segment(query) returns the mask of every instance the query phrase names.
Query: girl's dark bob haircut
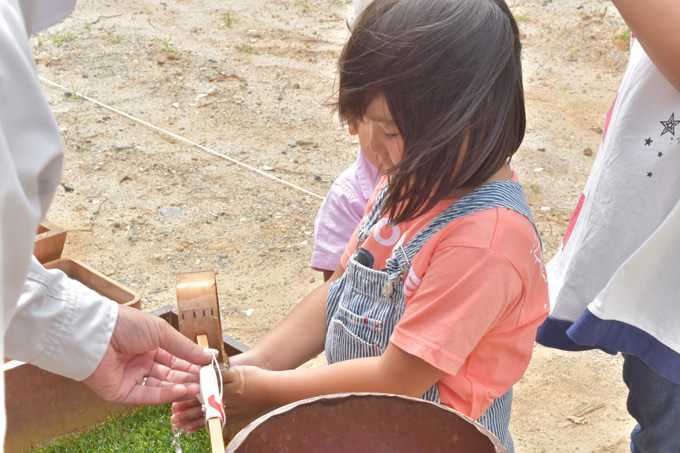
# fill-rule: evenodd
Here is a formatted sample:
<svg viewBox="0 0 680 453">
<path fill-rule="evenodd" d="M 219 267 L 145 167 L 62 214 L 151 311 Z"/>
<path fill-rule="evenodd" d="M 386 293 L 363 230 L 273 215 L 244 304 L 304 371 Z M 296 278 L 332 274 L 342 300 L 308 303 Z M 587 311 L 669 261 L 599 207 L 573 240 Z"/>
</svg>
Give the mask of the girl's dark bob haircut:
<svg viewBox="0 0 680 453">
<path fill-rule="evenodd" d="M 520 55 L 521 47 L 517 25 L 504 0 L 375 0 L 359 17 L 339 59 L 339 88 L 337 110 L 344 121 L 363 118 L 368 105 L 376 96 L 383 95 L 404 142 L 403 159 L 388 171 L 390 182 L 383 210 L 395 224 L 415 218 L 460 189 L 472 189 L 484 183 L 512 158 L 524 136 L 526 124 Z"/>
</svg>

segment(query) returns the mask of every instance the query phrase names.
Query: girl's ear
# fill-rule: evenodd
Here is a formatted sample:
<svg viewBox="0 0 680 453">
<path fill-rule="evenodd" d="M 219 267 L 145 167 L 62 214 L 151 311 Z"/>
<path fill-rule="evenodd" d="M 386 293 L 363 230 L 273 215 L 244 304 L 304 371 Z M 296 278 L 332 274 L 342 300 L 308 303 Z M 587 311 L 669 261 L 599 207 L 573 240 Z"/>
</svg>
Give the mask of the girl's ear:
<svg viewBox="0 0 680 453">
<path fill-rule="evenodd" d="M 357 121 L 348 121 L 348 131 L 350 135 L 357 135 L 358 133 Z"/>
</svg>

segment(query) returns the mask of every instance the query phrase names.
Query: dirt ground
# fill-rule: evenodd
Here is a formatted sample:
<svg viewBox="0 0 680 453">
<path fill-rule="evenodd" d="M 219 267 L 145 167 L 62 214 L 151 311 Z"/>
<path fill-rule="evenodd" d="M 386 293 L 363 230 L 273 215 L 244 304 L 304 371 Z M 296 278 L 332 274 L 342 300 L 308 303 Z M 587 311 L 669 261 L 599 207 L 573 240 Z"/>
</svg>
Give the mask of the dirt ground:
<svg viewBox="0 0 680 453">
<path fill-rule="evenodd" d="M 337 55 L 348 33 L 344 22 L 353 7 L 347 0 L 182 0 L 119 2 L 111 0 L 81 0 L 70 19 L 32 38 L 39 75 L 63 133 L 67 156 L 62 182 L 47 219 L 69 230 L 64 255 L 80 260 L 140 294 L 144 311 L 175 304 L 175 274 L 202 269 L 216 270 L 225 333 L 249 345 L 285 315 L 301 297 L 321 282 L 320 275 L 309 268 L 315 212 L 333 180 L 355 158 L 357 142 L 339 123 L 326 102 L 332 98 Z M 598 149 L 604 118 L 625 68 L 628 52 L 616 39 L 626 28 L 611 3 L 599 0 L 517 0 L 510 3 L 523 35 L 528 131 L 514 164 L 528 195 L 543 238 L 546 259 L 554 255 Z M 526 374 L 516 386 L 512 426 L 517 452 L 626 452 L 632 422 L 625 409 L 625 388 L 620 377 L 621 358 L 597 352 L 568 353 L 536 346 L 535 355 Z"/>
</svg>

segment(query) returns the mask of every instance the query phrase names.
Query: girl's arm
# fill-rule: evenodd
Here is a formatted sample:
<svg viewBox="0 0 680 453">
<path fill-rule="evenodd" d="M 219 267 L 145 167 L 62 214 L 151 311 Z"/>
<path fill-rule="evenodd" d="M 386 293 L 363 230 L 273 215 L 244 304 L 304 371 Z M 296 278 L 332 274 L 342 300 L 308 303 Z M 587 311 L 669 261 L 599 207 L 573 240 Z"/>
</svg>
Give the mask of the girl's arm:
<svg viewBox="0 0 680 453">
<path fill-rule="evenodd" d="M 254 418 L 274 408 L 303 399 L 328 394 L 338 393 L 377 392 L 419 397 L 443 377 L 445 373 L 419 358 L 409 354 L 390 343 L 382 356 L 349 360 L 322 367 L 280 371 L 272 371 L 250 366 L 238 366 L 223 370 L 224 391 L 223 398 L 229 424 Z M 201 407 L 193 400 L 173 404 L 172 424 L 176 427 L 181 427 L 187 432 L 193 432 L 204 427 L 204 422 Z"/>
<path fill-rule="evenodd" d="M 678 55 L 680 48 L 680 2 L 676 0 L 612 0 L 617 9 L 648 55 L 664 76 L 676 89 L 680 92 L 680 59 Z"/>
<path fill-rule="evenodd" d="M 390 343 L 382 356 L 349 360 L 322 367 L 281 371 L 272 371 L 254 367 L 233 367 L 223 375 L 225 383 L 223 399 L 226 411 L 231 420 L 242 420 L 254 417 L 274 408 L 303 399 L 328 394 L 354 392 L 370 392 L 389 393 L 417 397 L 421 396 L 442 377 L 445 373 L 419 358 L 409 354 Z"/>
<path fill-rule="evenodd" d="M 285 318 L 269 331 L 249 350 L 230 358 L 230 366 L 250 365 L 269 370 L 283 370 L 297 367 L 319 354 L 324 348 L 326 329 L 326 299 L 330 284 L 344 273 L 344 268 L 339 266 L 328 281 L 316 288 L 300 302 L 295 307 Z"/>
</svg>

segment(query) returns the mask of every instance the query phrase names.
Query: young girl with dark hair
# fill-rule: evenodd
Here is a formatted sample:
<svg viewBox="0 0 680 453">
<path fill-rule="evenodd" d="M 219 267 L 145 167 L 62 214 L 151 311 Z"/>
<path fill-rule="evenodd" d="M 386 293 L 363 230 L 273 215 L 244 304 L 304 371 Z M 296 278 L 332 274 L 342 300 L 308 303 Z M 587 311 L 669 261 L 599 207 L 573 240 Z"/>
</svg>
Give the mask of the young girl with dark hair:
<svg viewBox="0 0 680 453">
<path fill-rule="evenodd" d="M 524 193 L 508 163 L 524 136 L 525 120 L 518 27 L 504 0 L 376 0 L 359 16 L 340 57 L 338 110 L 343 119 L 361 118 L 362 126 L 369 130 L 371 147 L 387 172 L 367 206 L 366 215 L 353 236 L 333 277 L 301 301 L 290 314 L 248 351 L 231 359 L 231 367 L 223 371 L 225 407 L 231 420 L 250 417 L 277 406 L 317 395 L 345 392 L 380 392 L 424 397 L 457 410 L 487 426 L 512 452 L 512 441 L 508 429 L 513 386 L 523 374 L 531 357 L 536 329 L 548 314 L 548 295 L 540 241 Z M 172 422 L 190 431 L 202 427 L 201 411 L 194 401 L 174 404 Z M 325 349 L 329 365 L 317 368 L 294 369 Z"/>
</svg>

